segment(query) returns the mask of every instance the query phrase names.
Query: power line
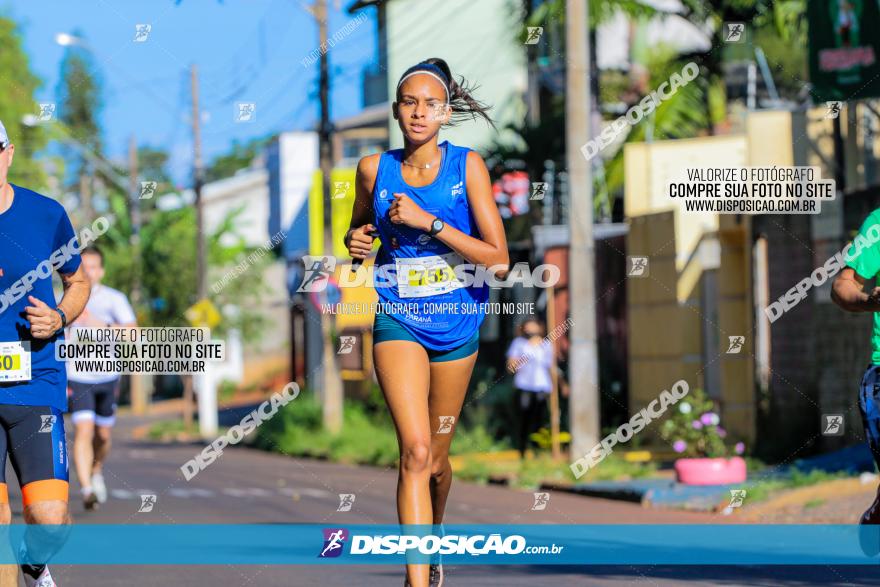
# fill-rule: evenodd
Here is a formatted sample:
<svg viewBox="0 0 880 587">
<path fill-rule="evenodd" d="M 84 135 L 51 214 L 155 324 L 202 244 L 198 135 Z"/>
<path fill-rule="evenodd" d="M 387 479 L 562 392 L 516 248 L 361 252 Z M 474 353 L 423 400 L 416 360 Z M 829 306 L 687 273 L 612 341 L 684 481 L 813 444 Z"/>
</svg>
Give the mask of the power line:
<svg viewBox="0 0 880 587">
<path fill-rule="evenodd" d="M 241 46 L 233 55 L 233 70 L 226 69 L 216 71 L 204 76 L 209 84 L 216 90 L 222 89 L 218 83 L 211 81 L 212 77 L 222 78 L 223 83 L 228 83 L 232 86 L 231 90 L 217 92 L 225 95 L 219 103 L 227 103 L 237 96 L 260 77 L 268 64 L 274 58 L 273 54 L 282 43 L 286 33 L 294 20 L 290 18 L 269 18 L 270 12 L 280 3 L 276 0 L 267 9 L 261 18 L 259 23 Z M 276 33 L 271 27 L 274 22 L 280 22 L 281 29 Z M 245 51 L 250 51 L 249 58 L 239 59 Z M 273 38 L 278 38 L 278 42 L 269 42 Z M 218 104 L 212 102 L 206 106 Z M 249 50 L 252 46 L 256 51 Z"/>
</svg>

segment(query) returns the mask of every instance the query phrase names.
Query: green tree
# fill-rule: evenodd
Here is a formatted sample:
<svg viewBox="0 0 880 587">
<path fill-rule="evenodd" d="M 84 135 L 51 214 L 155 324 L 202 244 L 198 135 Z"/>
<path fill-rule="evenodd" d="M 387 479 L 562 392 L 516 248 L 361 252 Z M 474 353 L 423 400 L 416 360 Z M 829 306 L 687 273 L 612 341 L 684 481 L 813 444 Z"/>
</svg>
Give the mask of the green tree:
<svg viewBox="0 0 880 587">
<path fill-rule="evenodd" d="M 229 152 L 214 159 L 205 171 L 205 181 L 210 182 L 233 176 L 238 171 L 251 165 L 252 161 L 274 137 L 253 138 L 241 144 L 238 140 L 233 140 L 233 145 Z"/>
<path fill-rule="evenodd" d="M 159 194 L 164 193 L 173 189 L 173 182 L 167 170 L 167 166 L 169 161 L 169 155 L 166 151 L 148 146 L 140 146 L 137 150 L 139 177 L 144 181 L 156 181 L 158 185 L 155 193 Z"/>
<path fill-rule="evenodd" d="M 102 150 L 100 123 L 100 114 L 103 105 L 101 79 L 91 53 L 83 46 L 74 44 L 67 47 L 61 65 L 61 75 L 56 91 L 58 118 L 64 125 L 71 138 L 92 154 L 99 156 Z M 76 149 L 71 148 L 68 154 L 70 168 L 76 179 L 75 191 L 80 193 L 81 221 L 90 221 L 94 216 L 92 172 L 87 157 Z M 83 38 L 82 33 L 76 30 L 72 35 L 79 40 Z"/>
<path fill-rule="evenodd" d="M 16 146 L 15 162 L 10 171 L 10 181 L 38 190 L 44 190 L 46 186 L 46 175 L 36 156 L 46 145 L 46 134 L 43 128 L 37 125 L 25 125 L 24 120 L 39 113 L 39 109 L 34 97 L 36 91 L 42 83 L 31 70 L 28 56 L 23 49 L 21 35 L 15 23 L 7 17 L 0 17 L 0 67 L 4 80 L 0 94 L 0 116 L 11 140 Z"/>
<path fill-rule="evenodd" d="M 185 312 L 196 300 L 196 245 L 195 211 L 191 206 L 174 210 L 156 211 L 141 232 L 143 256 L 143 285 L 146 302 L 141 310 L 147 324 L 157 326 L 186 326 Z M 209 291 L 209 296 L 218 308 L 234 305 L 238 312 L 224 316 L 224 321 L 216 331 L 220 336 L 229 328 L 239 328 L 245 341 L 256 340 L 266 325 L 257 309 L 261 307 L 262 296 L 267 290 L 262 278 L 263 271 L 274 256 L 270 254 L 260 254 L 258 248 L 246 245 L 241 235 L 236 232 L 236 220 L 242 209 L 231 211 L 207 238 L 208 263 L 213 276 L 220 280 L 227 269 L 241 262 L 246 274 L 227 281 L 218 292 Z M 115 260 L 107 264 L 125 265 L 127 251 L 127 240 L 120 239 L 114 254 Z"/>
</svg>

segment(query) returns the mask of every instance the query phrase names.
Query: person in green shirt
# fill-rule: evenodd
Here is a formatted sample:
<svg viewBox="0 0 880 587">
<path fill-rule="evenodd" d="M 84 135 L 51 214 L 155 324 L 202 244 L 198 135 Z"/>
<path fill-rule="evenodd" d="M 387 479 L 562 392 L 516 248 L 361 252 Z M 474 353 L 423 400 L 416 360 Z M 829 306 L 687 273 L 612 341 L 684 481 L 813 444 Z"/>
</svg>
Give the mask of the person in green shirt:
<svg viewBox="0 0 880 587">
<path fill-rule="evenodd" d="M 846 265 L 834 281 L 831 296 L 833 301 L 844 310 L 851 312 L 873 312 L 873 325 L 871 337 L 872 353 L 871 361 L 860 382 L 859 406 L 868 442 L 876 464 L 880 467 L 880 287 L 874 287 L 865 292 L 865 283 L 875 278 L 880 270 L 880 207 L 866 218 L 846 255 Z M 861 517 L 860 524 L 880 524 L 880 486 L 872 506 Z"/>
</svg>

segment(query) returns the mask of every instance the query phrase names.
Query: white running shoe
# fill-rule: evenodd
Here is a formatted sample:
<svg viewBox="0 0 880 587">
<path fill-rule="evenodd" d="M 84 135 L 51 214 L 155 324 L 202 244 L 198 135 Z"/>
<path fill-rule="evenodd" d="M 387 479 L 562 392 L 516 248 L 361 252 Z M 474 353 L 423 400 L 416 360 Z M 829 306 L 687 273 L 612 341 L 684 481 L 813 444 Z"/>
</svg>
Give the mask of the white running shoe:
<svg viewBox="0 0 880 587">
<path fill-rule="evenodd" d="M 107 501 L 107 490 L 103 476 L 101 473 L 93 473 L 91 480 L 92 487 L 98 502 L 102 504 Z"/>
<path fill-rule="evenodd" d="M 53 579 L 49 571 L 48 565 L 43 570 L 39 577 L 35 579 L 26 573 L 22 573 L 24 577 L 25 587 L 59 587 Z"/>
</svg>

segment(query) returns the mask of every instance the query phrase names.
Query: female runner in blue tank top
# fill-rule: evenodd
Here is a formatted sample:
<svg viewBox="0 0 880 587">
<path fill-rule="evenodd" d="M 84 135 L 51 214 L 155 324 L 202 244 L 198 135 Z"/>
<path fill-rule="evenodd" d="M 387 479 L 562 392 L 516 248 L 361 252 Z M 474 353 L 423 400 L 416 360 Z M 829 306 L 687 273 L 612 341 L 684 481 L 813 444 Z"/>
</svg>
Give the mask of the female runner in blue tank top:
<svg viewBox="0 0 880 587">
<path fill-rule="evenodd" d="M 370 253 L 374 235 L 382 242 L 376 261 L 376 291 L 385 312 L 376 314 L 374 326 L 374 366 L 396 428 L 400 451 L 397 503 L 400 524 L 441 524 L 452 479 L 448 453 L 476 359 L 478 347 L 478 331 L 484 316 L 481 305 L 488 300 L 488 288 L 484 281 L 459 280 L 453 268 L 464 263 L 472 276 L 485 266 L 501 279 L 508 270 L 509 261 L 504 228 L 492 194 L 489 174 L 482 158 L 470 149 L 438 141 L 439 129 L 459 119 L 481 116 L 492 124 L 484 106 L 472 97 L 464 81 L 456 82 L 444 60 L 433 58 L 409 68 L 400 78 L 392 113 L 403 133 L 404 148 L 361 158 L 357 169 L 356 198 L 346 244 L 353 259 L 364 259 Z M 407 581 L 414 587 L 442 585 L 442 565 L 407 565 Z"/>
</svg>

